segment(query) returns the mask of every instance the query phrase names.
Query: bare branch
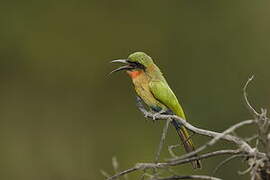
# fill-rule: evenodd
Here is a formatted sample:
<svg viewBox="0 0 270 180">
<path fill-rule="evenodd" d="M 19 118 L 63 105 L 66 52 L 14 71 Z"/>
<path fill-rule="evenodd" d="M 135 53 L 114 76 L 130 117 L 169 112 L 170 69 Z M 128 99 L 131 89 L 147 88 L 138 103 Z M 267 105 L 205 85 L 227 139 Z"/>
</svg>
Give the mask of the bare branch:
<svg viewBox="0 0 270 180">
<path fill-rule="evenodd" d="M 198 128 L 190 124 L 185 120 L 175 115 L 164 115 L 160 114 L 155 116 L 156 120 L 162 120 L 173 119 L 178 121 L 179 122 L 188 129 L 194 132 L 195 133 L 206 136 L 213 137 L 213 139 L 206 144 L 202 146 L 196 150 L 190 153 L 184 155 L 179 158 L 180 159 L 192 156 L 200 152 L 209 146 L 211 146 L 215 144 L 218 140 L 223 139 L 234 143 L 246 151 L 250 152 L 248 153 L 253 153 L 253 150 L 250 145 L 243 140 L 237 137 L 228 134 L 245 125 L 252 124 L 256 122 L 255 120 L 246 120 L 234 125 L 226 130 L 222 133 L 218 133 L 213 131 L 206 130 Z M 140 110 L 145 116 L 152 119 L 154 114 L 147 111 L 144 107 L 140 99 L 137 99 L 137 105 Z"/>
<path fill-rule="evenodd" d="M 252 136 L 244 139 L 246 142 L 250 142 L 254 140 L 254 139 L 258 139 L 259 135 L 258 137 L 258 134 L 256 134 Z"/>
<path fill-rule="evenodd" d="M 135 167 L 128 169 L 123 171 L 108 178 L 106 179 L 109 180 L 113 180 L 124 175 L 128 174 L 137 170 L 139 170 L 139 168 L 135 166 Z"/>
<path fill-rule="evenodd" d="M 199 160 L 208 158 L 217 156 L 222 155 L 232 155 L 241 154 L 242 156 L 246 156 L 248 155 L 238 150 L 218 150 L 220 151 L 216 151 L 208 153 L 198 156 L 196 156 L 188 158 L 179 159 L 171 161 L 170 160 L 168 164 L 171 166 L 174 166 L 187 163 L 195 160 Z"/>
<path fill-rule="evenodd" d="M 256 121 L 252 120 L 246 120 L 234 125 L 226 130 L 222 133 L 211 132 L 209 131 L 211 134 L 215 134 L 214 138 L 210 141 L 202 146 L 198 148 L 194 151 L 179 157 L 179 158 L 176 159 L 182 159 L 193 156 L 194 155 L 202 151 L 208 147 L 213 145 L 221 139 L 229 140 L 229 141 L 233 142 L 239 146 L 245 152 L 247 152 L 251 154 L 255 152 L 254 151 L 251 147 L 251 146 L 241 139 L 230 135 L 226 135 L 228 134 L 236 130 L 236 129 L 245 125 L 252 124 Z M 198 128 L 194 129 L 196 128 L 192 127 L 192 130 L 195 130 L 196 133 L 200 134 L 201 129 L 200 128 L 198 132 Z M 183 125 L 186 127 L 191 130 L 190 127 Z"/>
<path fill-rule="evenodd" d="M 208 153 L 202 155 L 189 158 L 185 159 L 183 159 L 171 162 L 159 163 L 138 163 L 133 167 L 117 174 L 107 179 L 108 180 L 112 180 L 124 175 L 138 170 L 142 170 L 153 169 L 162 168 L 184 164 L 191 162 L 195 160 L 199 160 L 217 156 L 222 155 L 235 154 L 233 155 L 241 153 L 239 150 L 219 150 L 221 151 L 217 151 Z M 242 154 L 243 156 L 246 154 Z"/>
<path fill-rule="evenodd" d="M 173 149 L 177 148 L 178 147 L 182 145 L 180 144 L 176 144 L 178 145 L 172 145 L 168 146 L 168 151 L 173 158 L 177 158 L 177 157 L 173 151 Z"/>
<path fill-rule="evenodd" d="M 222 179 L 214 177 L 201 175 L 187 175 L 185 176 L 174 176 L 162 178 L 152 179 L 150 180 L 173 180 L 188 179 L 193 179 L 208 180 L 222 180 Z"/>
<path fill-rule="evenodd" d="M 169 125 L 171 121 L 171 119 L 168 119 L 166 122 L 166 124 L 164 126 L 161 138 L 158 149 L 156 154 L 155 161 L 157 163 L 159 159 L 161 151 L 162 151 L 162 148 L 164 144 L 168 129 Z"/>
<path fill-rule="evenodd" d="M 247 97 L 247 90 L 246 92 L 247 87 L 252 80 L 254 79 L 254 75 L 252 75 L 247 81 L 243 89 L 243 95 L 245 103 L 247 108 L 250 112 L 252 116 L 256 119 L 258 119 L 256 118 L 260 115 L 259 114 L 251 105 Z"/>
<path fill-rule="evenodd" d="M 229 162 L 237 158 L 241 157 L 245 157 L 247 155 L 241 154 L 238 154 L 231 156 L 219 163 L 213 171 L 212 175 L 215 175 L 218 170 L 223 166 Z"/>
<path fill-rule="evenodd" d="M 247 120 L 239 123 L 233 126 L 222 133 L 206 130 L 199 128 L 196 127 L 190 124 L 185 120 L 175 115 L 167 115 L 159 114 L 161 115 L 156 115 L 156 120 L 162 120 L 173 119 L 178 121 L 188 129 L 195 133 L 206 136 L 215 138 L 214 142 L 220 139 L 223 139 L 237 144 L 240 145 L 246 144 L 246 142 L 245 142 L 239 138 L 235 137 L 236 136 L 226 135 L 231 132 L 232 132 L 238 128 L 245 125 L 252 124 L 256 121 L 252 120 Z M 137 100 L 137 105 L 140 111 L 148 118 L 153 118 L 154 114 L 147 111 L 144 107 L 142 103 L 138 98 Z M 212 141 L 211 144 L 213 143 Z"/>
</svg>

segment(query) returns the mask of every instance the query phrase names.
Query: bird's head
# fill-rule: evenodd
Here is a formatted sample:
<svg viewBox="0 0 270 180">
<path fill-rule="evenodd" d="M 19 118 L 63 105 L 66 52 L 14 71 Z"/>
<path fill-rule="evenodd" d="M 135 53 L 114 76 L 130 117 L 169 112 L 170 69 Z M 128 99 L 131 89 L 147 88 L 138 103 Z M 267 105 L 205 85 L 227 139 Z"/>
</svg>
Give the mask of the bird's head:
<svg viewBox="0 0 270 180">
<path fill-rule="evenodd" d="M 137 63 L 143 65 L 146 69 L 149 65 L 153 64 L 153 62 L 152 58 L 145 53 L 143 52 L 137 52 L 130 54 L 128 58 L 129 61 L 132 62 Z"/>
<path fill-rule="evenodd" d="M 127 65 L 118 68 L 112 71 L 110 74 L 116 72 L 124 70 L 126 70 L 128 74 L 132 76 L 133 75 L 143 72 L 151 65 L 153 64 L 153 62 L 152 58 L 145 53 L 143 52 L 137 52 L 130 54 L 127 59 L 121 59 L 110 61 L 113 63 L 123 63 Z"/>
</svg>

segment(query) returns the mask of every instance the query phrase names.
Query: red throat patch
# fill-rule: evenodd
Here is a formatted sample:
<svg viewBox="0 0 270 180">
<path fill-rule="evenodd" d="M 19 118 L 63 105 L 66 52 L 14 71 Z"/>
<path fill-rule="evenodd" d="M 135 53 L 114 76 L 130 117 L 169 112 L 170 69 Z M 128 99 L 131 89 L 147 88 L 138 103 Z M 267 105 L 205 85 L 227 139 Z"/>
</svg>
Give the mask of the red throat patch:
<svg viewBox="0 0 270 180">
<path fill-rule="evenodd" d="M 142 72 L 143 71 L 127 71 L 128 75 L 133 79 L 139 76 Z"/>
</svg>

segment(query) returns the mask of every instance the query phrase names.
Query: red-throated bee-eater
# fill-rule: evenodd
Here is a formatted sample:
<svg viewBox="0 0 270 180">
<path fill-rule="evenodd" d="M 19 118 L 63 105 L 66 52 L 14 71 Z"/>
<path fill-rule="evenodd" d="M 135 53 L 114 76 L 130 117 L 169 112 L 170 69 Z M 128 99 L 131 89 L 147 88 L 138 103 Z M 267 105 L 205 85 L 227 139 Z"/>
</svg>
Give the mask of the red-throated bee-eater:
<svg viewBox="0 0 270 180">
<path fill-rule="evenodd" d="M 144 102 L 150 109 L 157 113 L 172 113 L 184 119 L 186 119 L 184 112 L 177 98 L 169 86 L 167 82 L 162 73 L 158 67 L 153 61 L 151 57 L 146 54 L 142 52 L 135 52 L 126 59 L 115 60 L 111 62 L 117 62 L 127 64 L 111 72 L 111 73 L 120 71 L 124 69 L 131 78 L 135 88 L 137 94 Z M 186 152 L 191 152 L 195 150 L 195 148 L 186 128 L 179 122 L 173 119 L 172 123 L 176 130 L 185 148 Z M 200 168 L 202 163 L 198 160 L 192 162 L 193 168 Z"/>
</svg>

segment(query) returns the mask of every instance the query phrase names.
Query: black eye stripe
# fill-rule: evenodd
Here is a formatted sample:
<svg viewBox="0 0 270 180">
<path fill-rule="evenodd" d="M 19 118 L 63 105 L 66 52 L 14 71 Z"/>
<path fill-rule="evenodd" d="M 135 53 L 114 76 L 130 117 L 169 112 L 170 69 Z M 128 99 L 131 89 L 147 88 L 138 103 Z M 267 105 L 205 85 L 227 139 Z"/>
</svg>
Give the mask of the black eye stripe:
<svg viewBox="0 0 270 180">
<path fill-rule="evenodd" d="M 136 67 L 140 69 L 143 69 L 144 71 L 145 67 L 145 66 L 139 63 L 136 63 Z"/>
<path fill-rule="evenodd" d="M 135 68 L 141 69 L 145 70 L 145 66 L 137 62 L 128 61 L 131 65 L 132 66 Z"/>
</svg>

